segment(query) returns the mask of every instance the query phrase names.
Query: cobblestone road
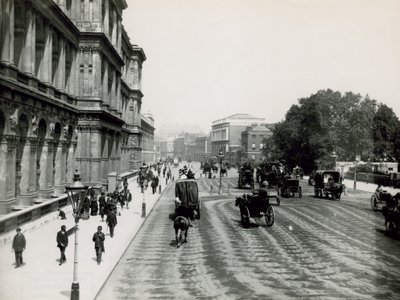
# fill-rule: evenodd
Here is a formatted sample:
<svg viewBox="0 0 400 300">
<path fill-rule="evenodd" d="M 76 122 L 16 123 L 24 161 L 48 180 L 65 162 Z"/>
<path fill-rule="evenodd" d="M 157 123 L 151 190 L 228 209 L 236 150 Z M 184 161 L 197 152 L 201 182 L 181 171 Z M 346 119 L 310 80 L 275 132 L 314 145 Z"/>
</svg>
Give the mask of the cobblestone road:
<svg viewBox="0 0 400 300">
<path fill-rule="evenodd" d="M 231 194 L 210 195 L 210 186 L 213 185 L 213 191 L 218 191 L 219 180 L 200 179 L 199 184 L 203 205 L 201 219 L 194 222 L 195 227 L 190 229 L 188 243 L 177 249 L 175 245 L 174 236 L 170 215 L 174 209 L 174 189 L 170 187 L 159 201 L 143 227 L 131 244 L 100 293 L 97 299 L 261 299 L 347 299 L 400 299 L 400 242 L 385 235 L 383 217 L 380 212 L 373 212 L 369 207 L 369 193 L 354 192 L 342 197 L 341 201 L 313 199 L 311 187 L 304 186 L 304 198 L 283 198 L 280 206 L 274 206 L 276 217 L 275 224 L 271 227 L 263 226 L 262 221 L 249 228 L 241 227 L 239 210 L 234 204 L 235 195 L 243 194 L 245 190 L 236 190 L 236 178 L 224 178 L 225 192 L 229 184 Z"/>
</svg>

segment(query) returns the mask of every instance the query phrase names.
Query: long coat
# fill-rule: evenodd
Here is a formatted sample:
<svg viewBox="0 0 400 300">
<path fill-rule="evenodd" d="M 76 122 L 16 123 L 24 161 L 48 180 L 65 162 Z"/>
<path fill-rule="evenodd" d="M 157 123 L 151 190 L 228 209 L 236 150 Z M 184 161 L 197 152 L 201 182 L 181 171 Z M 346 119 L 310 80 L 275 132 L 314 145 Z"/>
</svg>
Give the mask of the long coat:
<svg viewBox="0 0 400 300">
<path fill-rule="evenodd" d="M 92 239 L 95 244 L 95 248 L 101 248 L 104 253 L 104 244 L 105 236 L 103 232 L 95 232 Z"/>
<path fill-rule="evenodd" d="M 57 246 L 67 247 L 68 245 L 68 235 L 66 231 L 62 231 L 62 230 L 57 233 L 56 242 L 57 240 Z"/>
<path fill-rule="evenodd" d="M 23 234 L 21 233 L 16 235 L 15 234 L 13 241 L 12 248 L 15 252 L 19 252 L 23 251 L 26 247 L 26 240 Z"/>
<path fill-rule="evenodd" d="M 113 227 L 115 227 L 117 224 L 117 218 L 115 214 L 116 213 L 110 212 L 107 215 L 107 217 L 106 221 L 108 225 L 108 226 Z"/>
</svg>

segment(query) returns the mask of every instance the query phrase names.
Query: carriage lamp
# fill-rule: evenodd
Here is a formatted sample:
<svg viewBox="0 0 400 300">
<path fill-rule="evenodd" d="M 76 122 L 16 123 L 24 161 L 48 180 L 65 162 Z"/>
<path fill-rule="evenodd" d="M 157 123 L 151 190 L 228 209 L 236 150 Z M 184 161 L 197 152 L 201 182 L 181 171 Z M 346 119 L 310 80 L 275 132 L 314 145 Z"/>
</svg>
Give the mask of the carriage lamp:
<svg viewBox="0 0 400 300">
<path fill-rule="evenodd" d="M 83 204 L 88 192 L 91 188 L 82 184 L 81 181 L 81 177 L 80 173 L 76 169 L 73 179 L 73 184 L 69 186 L 65 186 L 65 188 L 67 195 L 72 207 L 72 213 L 75 220 L 74 234 L 75 234 L 74 256 L 73 279 L 71 290 L 71 300 L 75 300 L 79 299 L 79 292 L 78 269 L 78 244 L 79 222 L 80 219 L 86 220 L 89 216 L 88 212 L 82 211 Z"/>
<path fill-rule="evenodd" d="M 220 174 L 219 178 L 220 176 L 219 185 L 219 194 L 221 194 L 222 184 L 222 162 L 224 158 L 223 151 L 221 150 L 219 150 L 218 158 L 219 162 L 219 169 L 220 173 L 219 176 Z"/>
</svg>

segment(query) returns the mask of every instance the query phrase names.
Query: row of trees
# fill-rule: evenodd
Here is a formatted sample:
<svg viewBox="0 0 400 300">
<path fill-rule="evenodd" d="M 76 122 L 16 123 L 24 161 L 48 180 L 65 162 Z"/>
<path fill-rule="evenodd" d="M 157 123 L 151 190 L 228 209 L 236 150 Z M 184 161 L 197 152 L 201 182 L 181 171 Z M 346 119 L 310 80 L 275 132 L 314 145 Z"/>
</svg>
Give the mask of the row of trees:
<svg viewBox="0 0 400 300">
<path fill-rule="evenodd" d="M 340 161 L 354 161 L 356 157 L 360 157 L 362 161 L 378 161 L 382 160 L 393 161 L 400 161 L 400 122 L 391 108 L 372 99 L 367 96 L 363 97 L 359 94 L 348 92 L 344 94 L 329 89 L 321 90 L 307 98 L 300 98 L 297 104 L 292 106 L 286 114 L 285 120 L 275 125 L 272 137 L 265 141 L 265 147 L 262 152 L 268 160 L 284 160 L 290 169 L 296 165 L 302 166 L 306 173 L 316 169 L 325 167 L 330 160 L 334 151 Z"/>
</svg>

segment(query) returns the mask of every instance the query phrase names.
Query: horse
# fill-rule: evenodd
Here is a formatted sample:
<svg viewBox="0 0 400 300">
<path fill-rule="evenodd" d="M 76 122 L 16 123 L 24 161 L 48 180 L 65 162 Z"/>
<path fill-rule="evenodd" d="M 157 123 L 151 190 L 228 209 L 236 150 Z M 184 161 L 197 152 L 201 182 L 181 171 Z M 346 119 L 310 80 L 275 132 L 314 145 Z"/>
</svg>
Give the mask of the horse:
<svg viewBox="0 0 400 300">
<path fill-rule="evenodd" d="M 183 242 L 187 242 L 187 238 L 189 227 L 189 221 L 186 217 L 180 216 L 179 216 L 175 218 L 173 227 L 174 227 L 175 232 L 175 236 L 177 244 L 177 248 L 179 248 Z M 184 235 L 184 239 L 183 241 L 183 237 Z"/>
</svg>

